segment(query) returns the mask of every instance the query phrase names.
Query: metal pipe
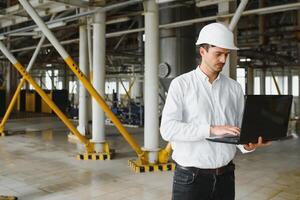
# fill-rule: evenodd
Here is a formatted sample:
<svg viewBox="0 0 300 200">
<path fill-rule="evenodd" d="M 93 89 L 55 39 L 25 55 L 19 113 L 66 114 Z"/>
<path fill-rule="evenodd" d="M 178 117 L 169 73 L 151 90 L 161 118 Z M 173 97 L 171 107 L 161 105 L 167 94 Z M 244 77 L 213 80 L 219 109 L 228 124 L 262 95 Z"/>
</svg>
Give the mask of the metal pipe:
<svg viewBox="0 0 300 200">
<path fill-rule="evenodd" d="M 93 50 L 94 54 L 93 59 L 93 85 L 96 90 L 101 96 L 105 96 L 105 58 L 106 42 L 105 38 L 106 24 L 105 26 L 106 13 L 102 12 L 99 12 L 94 15 L 93 30 Z M 105 116 L 103 111 L 94 98 L 92 101 L 92 140 L 95 145 L 96 152 L 104 152 L 105 134 Z"/>
<path fill-rule="evenodd" d="M 53 45 L 58 52 L 73 72 L 85 86 L 89 92 L 95 99 L 100 106 L 108 116 L 109 116 L 116 127 L 118 129 L 125 139 L 128 142 L 138 155 L 141 162 L 146 163 L 147 161 L 145 152 L 139 146 L 134 139 L 127 131 L 123 126 L 118 118 L 114 114 L 103 99 L 97 92 L 86 77 L 80 70 L 74 61 L 65 50 L 54 35 L 48 28 L 29 3 L 25 0 L 19 0 L 19 1 L 38 26 L 39 26 L 47 38 Z"/>
<path fill-rule="evenodd" d="M 88 48 L 89 62 L 89 68 L 90 72 L 92 71 L 93 61 L 93 56 L 92 41 L 91 26 L 89 21 L 88 20 L 87 27 L 87 31 L 88 35 L 87 33 L 88 44 Z"/>
<path fill-rule="evenodd" d="M 80 39 L 79 48 L 79 65 L 82 72 L 87 77 L 89 77 L 88 55 L 87 32 L 87 21 L 86 17 L 81 19 L 81 24 L 79 28 L 79 35 Z M 88 107 L 89 103 L 88 102 L 88 94 L 83 84 L 81 83 L 80 82 L 79 91 L 79 101 L 78 124 L 77 128 L 79 132 L 83 135 L 87 135 L 88 133 Z M 84 9 L 80 9 L 81 13 Z"/>
<path fill-rule="evenodd" d="M 276 79 L 272 68 L 270 68 L 271 72 L 272 78 L 274 82 L 278 95 L 281 95 L 280 89 L 278 83 Z"/>
<path fill-rule="evenodd" d="M 233 31 L 237 24 L 246 6 L 248 2 L 248 0 L 242 0 L 239 5 L 235 13 L 230 22 L 229 27 L 230 30 Z"/>
<path fill-rule="evenodd" d="M 231 14 L 228 14 L 226 15 L 214 16 L 199 18 L 194 19 L 190 20 L 187 20 L 176 22 L 160 25 L 159 26 L 160 29 L 164 28 L 165 29 L 171 28 L 175 28 L 192 25 L 196 23 L 200 23 L 208 21 L 213 21 L 219 18 L 231 17 L 235 15 Z M 281 12 L 280 8 L 284 8 L 288 10 L 290 9 L 294 10 L 295 9 L 300 9 L 297 7 L 300 7 L 300 3 L 293 3 L 295 4 L 291 4 L 276 6 L 274 6 L 266 8 L 262 8 L 244 11 L 241 15 L 246 15 L 255 14 L 259 12 L 270 12 L 272 11 Z M 125 34 L 135 33 L 140 32 L 142 32 L 146 29 L 142 28 L 138 28 L 136 29 L 120 31 L 109 33 L 106 34 L 106 38 L 110 38 L 122 36 Z M 10 52 L 16 52 L 30 50 L 37 48 L 34 46 L 32 47 L 27 47 L 13 50 Z M 61 44 L 68 44 L 72 43 L 77 42 L 80 40 L 78 39 L 72 39 L 70 40 L 62 41 Z M 42 46 L 43 48 L 51 46 L 51 44 L 47 44 Z M 5 35 L 8 33 L 2 33 L 4 34 L 0 34 L 1 37 L 1 35 Z"/>
<path fill-rule="evenodd" d="M 159 138 L 158 105 L 158 76 L 159 54 L 159 33 L 158 6 L 155 0 L 149 0 L 144 2 L 145 18 L 145 95 L 144 93 L 145 110 L 144 143 L 144 149 L 149 152 L 148 157 L 150 163 L 156 163 L 158 160 L 159 142 Z"/>
<path fill-rule="evenodd" d="M 298 10 L 300 6 L 300 3 L 289 3 L 291 4 L 287 4 L 262 8 L 244 11 L 241 16 L 245 16 L 253 14 L 267 14 L 286 11 L 293 10 Z M 192 25 L 198 23 L 217 20 L 215 19 L 220 18 L 229 18 L 235 15 L 233 14 L 228 14 L 224 15 L 212 16 L 209 17 L 199 18 L 170 23 L 161 25 L 160 24 L 159 28 L 175 28 Z M 144 28 L 137 28 L 137 29 L 121 31 L 111 33 L 107 33 L 106 36 L 108 38 L 122 36 L 120 35 L 126 34 L 140 32 L 144 31 Z M 30 27 L 26 27 L 18 29 L 17 29 L 0 34 L 0 37 L 3 36 L 13 33 L 32 30 L 38 26 L 28 26 Z M 82 15 L 84 16 L 93 14 L 97 11 L 92 10 L 94 11 L 90 11 L 86 12 L 86 15 Z M 77 18 L 82 17 L 81 15 L 76 15 L 74 16 L 70 16 L 73 20 L 73 17 L 75 21 Z M 58 22 L 59 20 L 63 20 L 66 18 L 60 18 L 62 19 L 57 19 L 57 21 L 53 21 L 52 23 Z M 133 3 L 136 3 L 143 1 L 141 0 L 136 0 L 138 1 Z"/>
<path fill-rule="evenodd" d="M 130 95 L 133 96 L 131 95 L 132 91 L 131 93 L 132 89 L 132 88 L 136 79 L 135 77 L 131 79 L 130 82 L 129 89 L 128 90 L 128 94 Z M 130 101 L 131 99 L 129 95 L 129 97 Z"/>
<path fill-rule="evenodd" d="M 64 22 L 68 22 L 77 20 L 77 19 L 85 16 L 92 15 L 98 12 L 107 12 L 114 9 L 119 8 L 121 8 L 139 3 L 143 1 L 144 0 L 131 0 L 129 1 L 118 3 L 104 7 L 98 8 L 84 12 L 74 15 L 61 18 L 45 23 L 48 25 L 59 22 L 64 21 Z M 32 30 L 38 27 L 37 25 L 34 25 L 10 31 L 0 34 L 0 36 L 1 36 L 5 35 L 22 31 L 27 31 Z M 21 1 L 20 3 L 22 4 Z"/>
<path fill-rule="evenodd" d="M 126 37 L 126 35 L 125 35 L 121 36 L 121 37 L 117 43 L 114 47 L 114 48 L 112 49 L 117 50 L 119 46 Z M 134 21 L 129 25 L 128 30 L 132 28 L 135 23 L 135 21 Z"/>
<path fill-rule="evenodd" d="M 29 82 L 41 97 L 57 115 L 65 124 L 71 131 L 75 135 L 77 136 L 80 141 L 86 145 L 86 148 L 87 152 L 92 152 L 94 151 L 93 146 L 94 145 L 90 143 L 88 139 L 81 135 L 67 117 L 56 105 L 48 96 L 38 85 L 32 78 L 26 70 L 8 50 L 0 40 L 0 49 L 2 52 L 9 60 L 14 66 L 21 74 L 25 80 Z"/>
<path fill-rule="evenodd" d="M 36 49 L 36 46 L 29 46 L 31 47 L 27 47 L 16 49 L 14 49 L 10 51 L 11 53 L 22 52 L 31 50 Z M 77 39 L 73 39 L 67 40 L 61 42 L 62 45 L 65 45 L 77 42 L 78 44 L 79 40 L 77 37 Z M 50 44 L 46 44 L 42 45 L 42 48 L 50 47 L 54 46 L 51 43 Z"/>
<path fill-rule="evenodd" d="M 131 99 L 130 95 L 125 86 L 121 78 L 119 78 L 119 80 L 121 84 L 121 85 L 125 92 L 127 97 L 129 100 L 130 103 Z"/>
</svg>

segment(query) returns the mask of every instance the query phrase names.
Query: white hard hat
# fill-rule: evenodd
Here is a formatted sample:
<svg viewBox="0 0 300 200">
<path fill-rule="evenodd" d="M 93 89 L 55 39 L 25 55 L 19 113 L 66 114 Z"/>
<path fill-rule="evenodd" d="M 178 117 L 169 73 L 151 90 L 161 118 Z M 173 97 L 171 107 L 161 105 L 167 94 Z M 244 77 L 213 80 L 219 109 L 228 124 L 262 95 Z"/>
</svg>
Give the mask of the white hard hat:
<svg viewBox="0 0 300 200">
<path fill-rule="evenodd" d="M 196 45 L 204 44 L 208 44 L 227 49 L 232 50 L 238 50 L 234 43 L 234 37 L 233 33 L 229 29 L 229 28 L 224 25 L 220 23 L 212 23 L 203 27 L 199 34 L 198 41 L 197 39 Z"/>
</svg>

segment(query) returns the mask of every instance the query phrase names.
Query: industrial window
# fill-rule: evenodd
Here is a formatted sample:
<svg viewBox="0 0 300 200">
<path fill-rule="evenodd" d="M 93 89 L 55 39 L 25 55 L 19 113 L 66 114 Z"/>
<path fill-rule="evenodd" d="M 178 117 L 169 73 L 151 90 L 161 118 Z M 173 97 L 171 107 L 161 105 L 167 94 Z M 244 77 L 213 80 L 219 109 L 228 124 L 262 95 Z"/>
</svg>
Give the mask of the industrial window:
<svg viewBox="0 0 300 200">
<path fill-rule="evenodd" d="M 127 90 L 128 93 L 129 87 L 129 82 L 128 81 L 124 81 L 123 79 L 122 84 L 120 81 L 119 83 L 119 94 L 124 95 L 125 95 Z M 123 82 L 123 87 L 122 85 Z M 126 89 L 126 91 L 124 90 Z M 125 89 L 124 88 L 125 86 Z"/>
<path fill-rule="evenodd" d="M 116 92 L 116 82 L 114 81 L 109 81 L 105 82 L 105 94 L 113 94 L 113 91 Z"/>
<path fill-rule="evenodd" d="M 260 77 L 254 77 L 254 93 L 255 95 L 259 95 L 260 93 L 260 86 L 261 88 L 260 83 Z"/>
<path fill-rule="evenodd" d="M 295 96 L 299 96 L 299 76 L 292 76 L 292 95 Z"/>
<path fill-rule="evenodd" d="M 69 81 L 69 93 L 72 94 L 77 94 L 77 90 L 78 84 L 77 86 L 78 82 L 76 81 Z"/>
<path fill-rule="evenodd" d="M 286 76 L 275 76 L 275 79 L 277 83 L 281 94 L 288 94 L 288 77 Z M 265 80 L 266 86 L 266 94 L 269 95 L 274 95 L 278 94 L 278 92 L 274 81 L 272 76 L 266 76 L 266 82 Z"/>
<path fill-rule="evenodd" d="M 47 89 L 52 90 L 52 79 L 51 81 L 52 75 L 52 70 L 48 70 L 46 71 L 45 84 Z"/>
</svg>

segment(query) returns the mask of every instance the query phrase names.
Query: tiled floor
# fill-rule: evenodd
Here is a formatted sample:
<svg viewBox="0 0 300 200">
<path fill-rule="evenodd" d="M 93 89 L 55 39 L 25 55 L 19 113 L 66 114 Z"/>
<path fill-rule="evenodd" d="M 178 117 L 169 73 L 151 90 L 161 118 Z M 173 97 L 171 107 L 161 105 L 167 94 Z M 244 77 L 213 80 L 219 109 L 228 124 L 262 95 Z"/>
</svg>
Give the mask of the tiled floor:
<svg viewBox="0 0 300 200">
<path fill-rule="evenodd" d="M 127 165 L 127 161 L 136 157 L 134 152 L 114 128 L 107 127 L 107 138 L 111 146 L 117 150 L 116 159 L 109 161 L 78 161 L 75 157 L 77 153 L 76 146 L 67 141 L 68 132 L 60 122 L 52 118 L 40 118 L 27 120 L 10 121 L 6 128 L 12 132 L 16 130 L 11 136 L 0 138 L 0 194 L 13 195 L 17 196 L 22 200 L 44 199 L 49 200 L 66 200 L 70 199 L 83 200 L 95 199 L 108 200 L 169 200 L 171 196 L 172 172 L 160 172 L 141 174 L 134 173 Z M 253 153 L 244 155 L 238 154 L 235 161 L 236 165 L 236 199 L 241 200 L 300 200 L 300 139 L 291 139 L 274 143 L 271 147 L 257 150 Z M 130 128 L 129 130 L 141 145 L 143 144 L 142 130 Z M 20 131 L 26 129 L 26 132 Z"/>
</svg>

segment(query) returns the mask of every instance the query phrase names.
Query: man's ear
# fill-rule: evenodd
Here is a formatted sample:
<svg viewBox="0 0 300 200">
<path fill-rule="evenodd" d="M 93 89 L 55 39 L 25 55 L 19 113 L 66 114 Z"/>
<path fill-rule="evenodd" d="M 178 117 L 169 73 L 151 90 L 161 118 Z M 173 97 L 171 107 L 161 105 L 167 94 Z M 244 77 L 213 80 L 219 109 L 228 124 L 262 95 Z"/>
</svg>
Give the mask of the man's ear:
<svg viewBox="0 0 300 200">
<path fill-rule="evenodd" d="M 199 52 L 202 57 L 205 53 L 207 53 L 206 49 L 202 47 L 200 47 Z"/>
</svg>

